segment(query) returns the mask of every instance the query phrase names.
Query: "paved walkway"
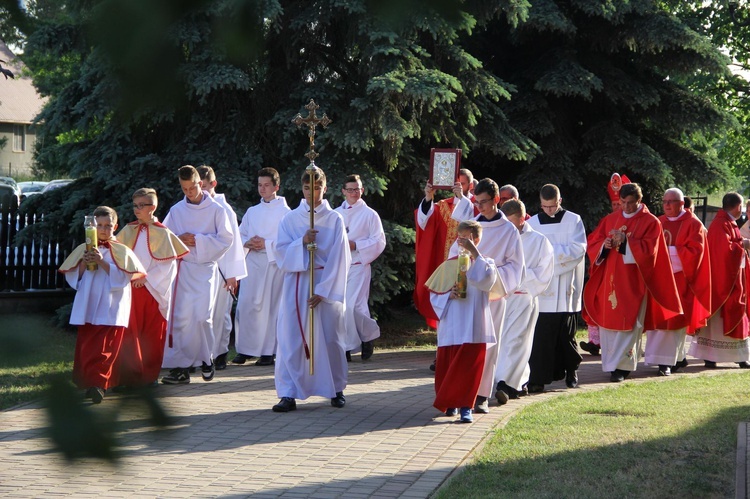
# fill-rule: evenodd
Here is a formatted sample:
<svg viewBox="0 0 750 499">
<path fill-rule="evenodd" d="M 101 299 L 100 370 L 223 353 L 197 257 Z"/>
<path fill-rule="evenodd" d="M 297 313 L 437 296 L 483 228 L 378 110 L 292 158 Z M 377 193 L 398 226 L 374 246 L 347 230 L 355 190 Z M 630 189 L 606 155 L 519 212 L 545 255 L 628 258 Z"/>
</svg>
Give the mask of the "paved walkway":
<svg viewBox="0 0 750 499">
<path fill-rule="evenodd" d="M 154 390 L 173 419 L 170 428 L 154 432 L 140 404 L 118 404 L 119 395 L 108 396 L 94 411 L 119 411 L 119 441 L 123 457 L 117 467 L 90 458 L 69 464 L 54 450 L 45 435 L 46 417 L 39 403 L 26 404 L 0 413 L 0 496 L 25 497 L 55 496 L 142 497 L 266 497 L 427 498 L 482 445 L 489 431 L 521 407 L 566 392 L 579 392 L 611 386 L 597 358 L 586 355 L 580 371 L 581 387 L 570 391 L 559 381 L 548 392 L 516 400 L 502 407 L 492 406 L 490 414 L 476 416 L 474 424 L 459 424 L 430 407 L 434 396 L 432 375 L 428 368 L 434 354 L 427 351 L 377 351 L 371 362 L 361 363 L 357 355 L 351 364 L 346 408 L 332 409 L 328 399 L 316 398 L 298 403 L 298 411 L 280 415 L 269 410 L 277 401 L 273 381 L 273 367 L 230 366 L 208 384 L 195 377 L 190 385 L 160 386 Z M 653 378 L 656 369 L 639 367 L 633 379 Z M 688 373 L 698 373 L 698 361 L 692 360 Z"/>
</svg>

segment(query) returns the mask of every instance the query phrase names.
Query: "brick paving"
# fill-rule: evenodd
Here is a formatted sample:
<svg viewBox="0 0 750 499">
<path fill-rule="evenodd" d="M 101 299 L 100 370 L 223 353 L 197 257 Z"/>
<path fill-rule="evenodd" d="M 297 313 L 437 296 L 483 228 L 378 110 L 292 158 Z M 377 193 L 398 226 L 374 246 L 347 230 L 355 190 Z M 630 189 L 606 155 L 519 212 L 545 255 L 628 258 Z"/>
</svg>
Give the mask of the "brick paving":
<svg viewBox="0 0 750 499">
<path fill-rule="evenodd" d="M 41 403 L 28 403 L 0 413 L 0 452 L 4 460 L 0 473 L 0 496 L 17 497 L 63 496 L 130 497 L 207 497 L 364 498 L 428 498 L 479 449 L 492 429 L 504 424 L 521 407 L 554 396 L 610 387 L 608 373 L 602 373 L 598 357 L 584 356 L 578 389 L 568 390 L 561 381 L 549 386 L 546 393 L 511 401 L 503 407 L 492 405 L 490 415 L 476 415 L 474 424 L 459 424 L 430 407 L 434 396 L 432 373 L 428 369 L 434 354 L 428 351 L 377 351 L 372 360 L 363 364 L 356 355 L 350 366 L 346 408 L 332 408 L 328 399 L 316 398 L 298 402 L 297 412 L 274 414 L 270 409 L 276 402 L 272 367 L 230 366 L 207 383 L 194 375 L 190 385 L 156 387 L 154 392 L 173 419 L 166 429 L 155 431 L 142 404 L 123 404 L 127 397 L 109 393 L 101 405 L 90 408 L 96 412 L 117 411 L 120 458 L 118 466 L 88 458 L 69 464 L 54 448 L 44 432 L 47 424 Z M 630 380 L 653 379 L 657 369 L 640 366 Z M 695 375 L 703 368 L 693 359 L 686 375 Z"/>
</svg>

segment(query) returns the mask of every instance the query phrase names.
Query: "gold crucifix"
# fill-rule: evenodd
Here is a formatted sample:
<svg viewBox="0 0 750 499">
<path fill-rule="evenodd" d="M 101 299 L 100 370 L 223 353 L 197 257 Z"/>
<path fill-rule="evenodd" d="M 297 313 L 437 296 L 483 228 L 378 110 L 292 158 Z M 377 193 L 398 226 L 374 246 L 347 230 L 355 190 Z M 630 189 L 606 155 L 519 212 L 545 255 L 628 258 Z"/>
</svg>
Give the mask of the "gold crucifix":
<svg viewBox="0 0 750 499">
<path fill-rule="evenodd" d="M 320 124 L 325 128 L 332 122 L 325 113 L 321 118 L 317 118 L 316 111 L 319 107 L 312 98 L 309 103 L 305 107 L 309 112 L 308 116 L 303 118 L 299 112 L 291 121 L 300 129 L 304 124 L 309 130 L 308 132 L 310 144 L 310 151 L 304 155 L 314 164 L 314 160 L 320 155 L 314 151 L 315 144 L 314 140 L 316 126 Z"/>
</svg>

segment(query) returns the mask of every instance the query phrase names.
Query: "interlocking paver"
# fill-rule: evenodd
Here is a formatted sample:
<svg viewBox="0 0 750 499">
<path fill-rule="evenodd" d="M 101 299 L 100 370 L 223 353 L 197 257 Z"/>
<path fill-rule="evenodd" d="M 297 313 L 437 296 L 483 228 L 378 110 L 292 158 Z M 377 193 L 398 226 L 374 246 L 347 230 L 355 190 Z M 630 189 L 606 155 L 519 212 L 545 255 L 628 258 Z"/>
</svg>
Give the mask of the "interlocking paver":
<svg viewBox="0 0 750 499">
<path fill-rule="evenodd" d="M 435 353 L 429 351 L 378 351 L 370 362 L 351 362 L 346 408 L 334 409 L 324 397 L 298 402 L 298 410 L 282 415 L 269 410 L 276 401 L 272 369 L 253 366 L 230 366 L 208 384 L 195 377 L 189 385 L 157 387 L 154 392 L 173 419 L 168 429 L 153 429 L 143 404 L 118 404 L 119 395 L 108 395 L 100 406 L 91 406 L 92 411 L 111 411 L 118 407 L 118 436 L 122 457 L 118 467 L 89 458 L 72 465 L 54 452 L 45 432 L 47 421 L 41 403 L 30 403 L 0 413 L 0 449 L 5 461 L 0 473 L 0 497 L 60 496 L 135 497 L 344 497 L 427 497 L 472 456 L 494 428 L 502 428 L 511 414 L 528 404 L 566 393 L 577 393 L 609 386 L 607 373 L 602 373 L 597 357 L 586 356 L 580 370 L 581 388 L 568 391 L 561 382 L 553 384 L 547 393 L 515 400 L 502 407 L 492 406 L 489 415 L 475 415 L 475 424 L 459 424 L 430 407 L 434 394 L 432 374 L 428 369 Z M 653 378 L 655 370 L 640 366 L 630 379 Z"/>
</svg>

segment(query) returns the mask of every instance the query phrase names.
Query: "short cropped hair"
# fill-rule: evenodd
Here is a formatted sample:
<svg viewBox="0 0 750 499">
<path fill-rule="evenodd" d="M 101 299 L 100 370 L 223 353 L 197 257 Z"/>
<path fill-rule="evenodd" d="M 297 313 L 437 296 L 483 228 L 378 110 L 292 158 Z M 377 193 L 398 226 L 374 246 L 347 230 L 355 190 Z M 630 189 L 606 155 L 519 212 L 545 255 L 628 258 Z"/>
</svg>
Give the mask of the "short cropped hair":
<svg viewBox="0 0 750 499">
<path fill-rule="evenodd" d="M 467 220 L 459 223 L 456 231 L 470 231 L 474 239 L 475 238 L 480 238 L 482 234 L 483 229 L 481 224 L 475 220 Z"/>
<path fill-rule="evenodd" d="M 541 199 L 546 200 L 556 200 L 560 199 L 560 190 L 556 185 L 552 184 L 545 184 L 540 191 L 540 195 Z"/>
<path fill-rule="evenodd" d="M 155 189 L 151 188 L 140 188 L 133 193 L 132 198 L 133 199 L 140 197 L 148 197 L 155 206 L 158 202 L 157 194 Z"/>
<path fill-rule="evenodd" d="M 638 202 L 642 200 L 642 191 L 640 185 L 636 183 L 628 183 L 622 185 L 619 194 L 621 199 L 630 196 L 634 196 Z"/>
<path fill-rule="evenodd" d="M 187 180 L 195 182 L 200 182 L 201 178 L 196 168 L 191 165 L 186 165 L 178 168 L 178 175 L 180 180 Z"/>
<path fill-rule="evenodd" d="M 474 195 L 485 193 L 489 195 L 494 200 L 499 194 L 499 189 L 497 183 L 493 180 L 489 178 L 486 178 L 479 181 L 474 190 Z"/>
<path fill-rule="evenodd" d="M 214 169 L 210 166 L 206 165 L 203 165 L 199 167 L 198 166 L 197 170 L 199 174 L 202 181 L 212 182 L 216 181 L 216 177 Z"/>
<path fill-rule="evenodd" d="M 730 192 L 725 194 L 722 200 L 722 209 L 726 210 L 735 209 L 738 205 L 742 204 L 742 198 L 740 194 L 736 192 Z"/>
<path fill-rule="evenodd" d="M 277 170 L 271 167 L 266 167 L 259 170 L 257 174 L 257 178 L 264 177 L 268 177 L 272 179 L 272 184 L 277 187 L 280 183 L 280 176 Z"/>
<path fill-rule="evenodd" d="M 352 183 L 356 182 L 357 183 L 361 183 L 361 179 L 360 175 L 356 174 L 349 174 L 351 175 L 347 175 L 344 182 L 344 186 L 348 183 Z"/>
<path fill-rule="evenodd" d="M 469 169 L 463 168 L 462 167 L 459 171 L 459 175 L 463 175 L 467 177 L 468 181 L 471 184 L 473 182 L 474 178 L 472 173 Z"/>
<path fill-rule="evenodd" d="M 503 204 L 499 209 L 507 216 L 518 215 L 522 218 L 524 218 L 526 214 L 525 204 L 521 201 L 516 199 L 510 199 Z"/>
<path fill-rule="evenodd" d="M 684 199 L 684 208 L 687 209 L 691 208 L 693 205 L 693 200 L 689 196 L 685 196 Z"/>
<path fill-rule="evenodd" d="M 500 193 L 504 191 L 510 191 L 512 195 L 513 198 L 518 199 L 519 197 L 519 193 L 516 187 L 510 184 L 506 184 L 499 188 Z"/>
<path fill-rule="evenodd" d="M 100 206 L 95 209 L 93 213 L 94 217 L 110 217 L 113 223 L 113 224 L 117 224 L 118 219 L 116 211 L 112 208 L 107 206 Z"/>
<path fill-rule="evenodd" d="M 675 187 L 676 188 L 670 188 L 665 191 L 665 194 L 670 193 L 676 194 L 678 198 L 680 201 L 684 201 L 685 199 L 684 193 L 680 189 Z"/>
<path fill-rule="evenodd" d="M 315 184 L 321 184 L 326 185 L 326 176 L 322 169 L 316 166 L 313 175 L 313 180 Z M 303 173 L 301 177 L 301 182 L 304 184 L 308 184 L 310 181 L 310 172 L 306 169 Z"/>
</svg>

